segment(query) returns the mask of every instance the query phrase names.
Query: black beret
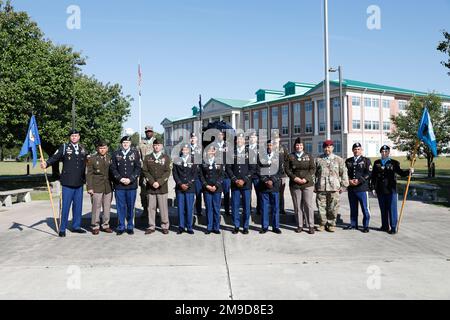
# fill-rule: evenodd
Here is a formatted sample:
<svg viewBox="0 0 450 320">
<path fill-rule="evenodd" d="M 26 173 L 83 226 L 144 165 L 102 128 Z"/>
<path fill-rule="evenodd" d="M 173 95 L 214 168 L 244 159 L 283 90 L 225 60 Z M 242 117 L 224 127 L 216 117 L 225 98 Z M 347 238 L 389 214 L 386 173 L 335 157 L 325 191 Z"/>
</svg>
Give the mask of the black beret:
<svg viewBox="0 0 450 320">
<path fill-rule="evenodd" d="M 103 147 L 107 146 L 107 142 L 104 140 L 98 140 L 96 144 L 96 147 Z"/>
<path fill-rule="evenodd" d="M 80 131 L 76 129 L 71 129 L 69 132 L 69 136 L 73 135 L 74 134 L 80 134 Z"/>
<path fill-rule="evenodd" d="M 196 137 L 197 137 L 197 134 L 194 132 L 193 131 L 190 135 L 191 138 Z"/>
<path fill-rule="evenodd" d="M 267 144 L 274 144 L 274 141 L 272 139 L 268 139 L 270 140 L 267 140 Z"/>
<path fill-rule="evenodd" d="M 380 152 L 381 153 L 383 151 L 390 151 L 390 147 L 386 145 L 385 145 L 381 147 Z"/>
<path fill-rule="evenodd" d="M 126 141 L 130 141 L 131 143 L 131 137 L 129 136 L 126 136 L 122 137 L 122 138 L 120 142 L 121 143 L 125 142 Z"/>
<path fill-rule="evenodd" d="M 300 140 L 302 139 L 298 137 L 295 141 L 294 144 L 295 145 L 299 144 L 303 144 L 302 140 Z"/>
<path fill-rule="evenodd" d="M 357 148 L 362 148 L 362 145 L 358 142 L 359 143 L 355 143 L 352 148 L 352 150 L 356 149 Z"/>
</svg>

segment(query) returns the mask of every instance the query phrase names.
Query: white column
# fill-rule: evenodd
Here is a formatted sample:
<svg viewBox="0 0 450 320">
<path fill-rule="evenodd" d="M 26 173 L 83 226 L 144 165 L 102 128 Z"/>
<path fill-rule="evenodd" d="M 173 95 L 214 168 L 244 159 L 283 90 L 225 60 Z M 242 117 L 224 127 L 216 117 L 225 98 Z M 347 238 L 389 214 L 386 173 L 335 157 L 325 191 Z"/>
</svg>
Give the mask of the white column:
<svg viewBox="0 0 450 320">
<path fill-rule="evenodd" d="M 223 121 L 223 115 L 220 115 L 220 121 Z"/>
<path fill-rule="evenodd" d="M 237 129 L 236 126 L 236 114 L 232 113 L 231 118 L 232 116 L 232 125 L 233 129 L 237 130 L 235 129 Z"/>
<path fill-rule="evenodd" d="M 319 133 L 319 119 L 318 104 L 318 100 L 314 101 L 314 134 L 316 137 Z"/>
</svg>

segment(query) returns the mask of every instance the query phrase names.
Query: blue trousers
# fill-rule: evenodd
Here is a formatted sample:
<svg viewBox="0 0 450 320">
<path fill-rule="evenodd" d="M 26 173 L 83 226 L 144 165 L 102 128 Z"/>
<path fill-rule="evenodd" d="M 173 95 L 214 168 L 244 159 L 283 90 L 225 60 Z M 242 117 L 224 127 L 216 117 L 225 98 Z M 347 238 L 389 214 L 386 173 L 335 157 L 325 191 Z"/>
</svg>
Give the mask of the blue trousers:
<svg viewBox="0 0 450 320">
<path fill-rule="evenodd" d="M 241 223 L 240 210 L 241 198 L 242 195 L 243 207 L 244 222 L 243 229 L 248 229 L 249 228 L 251 209 L 250 205 L 251 195 L 251 189 L 245 190 L 240 189 L 236 189 L 232 191 L 232 206 L 233 222 L 235 227 L 240 229 Z"/>
<path fill-rule="evenodd" d="M 261 202 L 262 208 L 262 229 L 268 229 L 269 225 L 269 204 L 271 209 L 271 222 L 272 228 L 279 228 L 280 224 L 280 211 L 279 204 L 280 198 L 278 192 L 271 193 L 260 193 Z"/>
<path fill-rule="evenodd" d="M 220 228 L 220 217 L 221 197 L 221 193 L 219 192 L 213 193 L 205 192 L 204 194 L 207 216 L 207 230 L 210 231 L 218 231 Z"/>
<path fill-rule="evenodd" d="M 185 193 L 178 191 L 176 192 L 177 206 L 179 220 L 179 228 L 183 230 L 187 228 L 188 231 L 191 231 L 193 227 L 193 208 L 195 193 Z"/>
<path fill-rule="evenodd" d="M 257 178 L 253 178 L 252 180 L 252 184 L 256 194 L 257 202 L 256 209 L 258 214 L 261 214 L 261 201 L 260 194 L 258 188 L 258 187 L 260 180 Z"/>
<path fill-rule="evenodd" d="M 202 184 L 200 178 L 197 178 L 195 181 L 195 203 L 196 213 L 197 215 L 201 215 L 202 211 Z"/>
<path fill-rule="evenodd" d="M 117 211 L 118 215 L 118 224 L 117 231 L 125 231 L 125 218 L 127 223 L 126 230 L 134 230 L 134 212 L 135 204 L 137 193 L 136 189 L 124 190 L 120 190 L 120 189 L 115 191 Z"/>
<path fill-rule="evenodd" d="M 398 221 L 397 204 L 398 194 L 394 192 L 390 194 L 378 194 L 378 200 L 381 212 L 382 224 L 381 228 L 387 230 L 390 226 L 392 230 L 396 230 Z"/>
<path fill-rule="evenodd" d="M 230 195 L 231 183 L 231 179 L 223 179 L 222 185 L 224 198 L 224 210 L 226 214 L 229 214 L 230 210 Z"/>
<path fill-rule="evenodd" d="M 363 216 L 363 227 L 368 229 L 370 220 L 370 213 L 368 199 L 368 192 L 355 192 L 349 189 L 348 192 L 348 197 L 350 205 L 351 217 L 351 226 L 358 227 L 358 209 L 360 204 L 362 210 Z"/>
<path fill-rule="evenodd" d="M 83 199 L 83 187 L 74 188 L 70 187 L 62 186 L 62 209 L 60 227 L 60 232 L 66 232 L 69 216 L 70 207 L 72 206 L 72 214 L 73 218 L 72 223 L 72 228 L 76 230 L 81 228 L 82 211 Z"/>
</svg>

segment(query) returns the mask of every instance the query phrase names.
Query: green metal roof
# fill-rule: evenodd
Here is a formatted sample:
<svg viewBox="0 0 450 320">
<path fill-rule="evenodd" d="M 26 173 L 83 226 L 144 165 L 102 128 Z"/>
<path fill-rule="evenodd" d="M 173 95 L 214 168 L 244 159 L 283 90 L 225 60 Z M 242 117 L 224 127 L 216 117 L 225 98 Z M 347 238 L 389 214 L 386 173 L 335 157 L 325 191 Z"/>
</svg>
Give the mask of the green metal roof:
<svg viewBox="0 0 450 320">
<path fill-rule="evenodd" d="M 286 83 L 283 87 L 285 88 L 289 86 L 293 86 L 306 87 L 312 88 L 316 86 L 316 84 L 307 83 L 299 82 L 294 82 L 290 81 Z"/>
<path fill-rule="evenodd" d="M 269 89 L 259 89 L 256 93 L 256 94 L 260 92 L 263 92 L 271 94 L 275 94 L 284 95 L 284 91 L 275 90 Z"/>
<path fill-rule="evenodd" d="M 227 105 L 234 108 L 242 108 L 253 101 L 250 100 L 246 100 L 230 99 L 217 98 L 213 98 L 210 100 L 214 100 Z"/>
<path fill-rule="evenodd" d="M 344 79 L 343 82 L 343 86 L 349 88 L 364 89 L 378 91 L 383 91 L 391 93 L 405 94 L 410 95 L 418 95 L 422 96 L 430 93 L 418 91 L 389 86 L 370 83 L 352 80 Z M 450 99 L 450 95 L 436 94 L 440 97 L 446 99 Z M 329 82 L 339 86 L 339 80 L 334 80 Z"/>
</svg>

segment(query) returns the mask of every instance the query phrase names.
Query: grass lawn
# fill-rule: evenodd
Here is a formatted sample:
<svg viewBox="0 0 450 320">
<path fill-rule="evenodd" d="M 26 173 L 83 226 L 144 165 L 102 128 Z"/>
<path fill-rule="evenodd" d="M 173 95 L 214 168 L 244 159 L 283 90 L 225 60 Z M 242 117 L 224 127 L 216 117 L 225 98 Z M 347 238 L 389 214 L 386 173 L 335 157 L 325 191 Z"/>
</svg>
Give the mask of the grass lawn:
<svg viewBox="0 0 450 320">
<path fill-rule="evenodd" d="M 39 168 L 39 162 L 37 163 L 35 168 L 33 168 L 33 165 L 31 161 L 31 163 L 21 162 L 0 162 L 0 176 L 4 176 L 6 175 L 11 176 L 15 176 L 26 175 L 27 173 L 27 164 L 31 165 L 30 166 L 30 173 L 31 175 L 40 174 L 44 174 L 43 170 Z M 51 167 L 48 171 L 48 172 L 51 176 L 52 169 L 51 171 Z"/>
<path fill-rule="evenodd" d="M 435 160 L 435 167 L 436 175 L 446 175 L 450 176 L 450 157 L 441 157 Z M 427 167 L 427 159 L 417 159 L 415 166 L 415 172 L 423 174 L 428 174 Z M 407 169 L 410 165 L 410 161 L 407 160 L 406 157 L 395 157 L 392 158 L 400 162 L 402 169 Z M 372 163 L 379 158 L 371 158 Z"/>
</svg>

